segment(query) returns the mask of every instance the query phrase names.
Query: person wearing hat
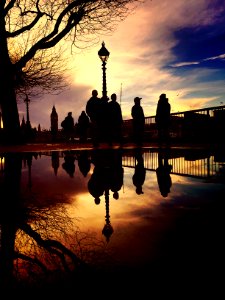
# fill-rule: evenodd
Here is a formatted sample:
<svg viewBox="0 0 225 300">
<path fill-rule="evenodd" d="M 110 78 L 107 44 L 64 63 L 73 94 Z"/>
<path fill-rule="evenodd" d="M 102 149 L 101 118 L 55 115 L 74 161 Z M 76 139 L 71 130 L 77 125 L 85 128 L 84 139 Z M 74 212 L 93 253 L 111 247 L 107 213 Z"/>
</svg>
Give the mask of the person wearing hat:
<svg viewBox="0 0 225 300">
<path fill-rule="evenodd" d="M 141 146 L 143 141 L 144 134 L 145 118 L 143 109 L 140 103 L 140 100 L 143 98 L 137 97 L 134 98 L 134 103 L 135 103 L 132 107 L 131 111 L 131 115 L 133 120 L 133 139 L 135 143 L 139 146 Z"/>
</svg>

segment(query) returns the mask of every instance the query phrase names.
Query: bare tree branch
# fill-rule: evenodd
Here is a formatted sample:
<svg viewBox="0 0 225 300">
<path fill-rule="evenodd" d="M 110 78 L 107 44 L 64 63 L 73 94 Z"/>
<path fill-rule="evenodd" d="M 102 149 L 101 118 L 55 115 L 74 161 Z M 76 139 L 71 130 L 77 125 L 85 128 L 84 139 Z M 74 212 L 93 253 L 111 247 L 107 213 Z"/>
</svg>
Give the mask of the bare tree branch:
<svg viewBox="0 0 225 300">
<path fill-rule="evenodd" d="M 3 96 L 0 101 L 4 131 L 7 132 L 5 136 L 13 136 L 15 140 L 19 137 L 20 126 L 17 100 L 21 98 L 25 94 L 38 96 L 42 93 L 56 91 L 60 92 L 67 84 L 64 75 L 66 66 L 64 57 L 61 51 L 62 47 L 70 43 L 72 49 L 78 48 L 81 49 L 94 45 L 101 35 L 105 35 L 113 32 L 119 22 L 123 21 L 143 0 L 28 0 L 0 0 L 0 87 Z"/>
</svg>

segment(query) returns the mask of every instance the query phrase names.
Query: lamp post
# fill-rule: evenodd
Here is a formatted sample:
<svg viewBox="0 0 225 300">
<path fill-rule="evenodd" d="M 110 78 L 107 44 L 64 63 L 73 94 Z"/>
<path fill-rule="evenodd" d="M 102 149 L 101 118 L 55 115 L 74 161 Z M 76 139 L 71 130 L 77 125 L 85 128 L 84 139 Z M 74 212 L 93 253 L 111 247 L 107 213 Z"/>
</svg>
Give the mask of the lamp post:
<svg viewBox="0 0 225 300">
<path fill-rule="evenodd" d="M 26 113 L 27 121 L 25 122 L 29 123 L 30 122 L 29 119 L 29 103 L 30 101 L 27 95 L 26 96 L 26 97 L 24 101 L 26 105 Z"/>
<path fill-rule="evenodd" d="M 100 58 L 102 62 L 103 78 L 103 87 L 102 94 L 103 98 L 106 98 L 107 96 L 106 79 L 106 63 L 109 57 L 110 52 L 106 49 L 105 44 L 106 43 L 102 42 L 102 46 L 100 50 L 98 52 L 99 58 Z"/>
<path fill-rule="evenodd" d="M 27 120 L 26 121 L 26 128 L 28 132 L 30 131 L 31 127 L 29 116 L 29 104 L 30 100 L 26 94 L 26 97 L 24 101 L 26 105 L 26 116 Z"/>
</svg>

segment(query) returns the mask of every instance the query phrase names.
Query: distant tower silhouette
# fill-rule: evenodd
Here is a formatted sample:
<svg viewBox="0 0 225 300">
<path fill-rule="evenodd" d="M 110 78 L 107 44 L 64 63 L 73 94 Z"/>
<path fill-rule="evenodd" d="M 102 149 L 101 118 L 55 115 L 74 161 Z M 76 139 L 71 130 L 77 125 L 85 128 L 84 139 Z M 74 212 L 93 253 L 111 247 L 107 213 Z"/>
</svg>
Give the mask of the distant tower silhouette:
<svg viewBox="0 0 225 300">
<path fill-rule="evenodd" d="M 21 128 L 22 133 L 25 137 L 26 131 L 26 123 L 23 115 L 22 121 L 20 126 Z"/>
<path fill-rule="evenodd" d="M 53 139 L 55 139 L 58 132 L 58 114 L 57 114 L 55 106 L 53 104 L 53 106 L 50 118 L 51 122 L 51 131 Z"/>
<path fill-rule="evenodd" d="M 55 106 L 53 104 L 53 106 L 50 118 L 51 118 L 51 131 L 56 131 L 57 133 L 58 129 L 58 114 L 57 114 Z"/>
<path fill-rule="evenodd" d="M 21 124 L 21 128 L 25 130 L 26 124 L 24 117 L 25 116 L 23 116 Z"/>
</svg>

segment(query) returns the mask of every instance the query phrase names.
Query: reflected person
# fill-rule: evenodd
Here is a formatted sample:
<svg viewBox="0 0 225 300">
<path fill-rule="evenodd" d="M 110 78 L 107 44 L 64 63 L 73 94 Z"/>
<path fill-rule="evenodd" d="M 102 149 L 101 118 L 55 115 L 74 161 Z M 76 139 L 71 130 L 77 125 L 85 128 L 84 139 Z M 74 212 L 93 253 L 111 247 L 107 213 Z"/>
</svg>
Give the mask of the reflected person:
<svg viewBox="0 0 225 300">
<path fill-rule="evenodd" d="M 163 153 L 161 149 L 158 154 L 158 167 L 156 170 L 157 180 L 160 192 L 163 197 L 167 197 L 170 192 L 170 189 L 172 185 L 172 181 L 171 178 L 170 173 L 172 169 L 172 164 L 171 166 L 168 162 L 168 155 L 167 151 Z"/>
<path fill-rule="evenodd" d="M 95 204 L 99 204 L 100 202 L 100 197 L 108 191 L 109 191 L 110 185 L 111 179 L 110 181 L 111 171 L 109 166 L 109 162 L 107 158 L 108 158 L 106 154 L 107 150 L 100 150 L 96 149 L 96 150 L 92 152 L 92 155 L 91 160 L 94 165 L 93 173 L 92 174 L 88 182 L 88 187 L 89 193 L 93 196 L 95 200 Z"/>
<path fill-rule="evenodd" d="M 110 188 L 113 193 L 113 198 L 116 200 L 120 199 L 119 198 L 119 192 L 121 189 L 123 185 L 124 170 L 122 164 L 122 150 L 120 149 L 116 150 L 111 150 L 112 157 L 111 160 L 111 164 L 112 168 L 111 173 L 112 171 L 111 183 Z"/>
<path fill-rule="evenodd" d="M 80 170 L 80 172 L 84 175 L 82 176 L 86 177 L 90 170 L 91 166 L 91 160 L 90 160 L 88 152 L 86 150 L 82 150 L 78 156 L 78 166 Z"/>
<path fill-rule="evenodd" d="M 146 171 L 144 167 L 144 162 L 141 150 L 142 149 L 138 148 L 136 149 L 135 150 L 135 158 L 136 162 L 134 174 L 132 178 L 133 183 L 136 188 L 136 193 L 139 195 L 144 193 L 142 187 L 144 183 L 146 175 Z"/>
<path fill-rule="evenodd" d="M 65 151 L 64 154 L 64 161 L 62 165 L 62 168 L 68 173 L 71 178 L 75 177 L 74 176 L 75 168 L 75 158 L 74 154 L 70 151 Z"/>
<path fill-rule="evenodd" d="M 114 200 L 119 198 L 119 193 L 118 193 L 121 188 L 123 184 L 123 176 L 122 157 L 122 153 L 120 150 L 118 151 L 110 149 L 105 150 L 96 150 L 92 152 L 92 162 L 94 166 L 93 172 L 90 179 L 88 183 L 88 187 L 89 191 L 94 198 L 99 202 L 100 196 L 105 195 L 109 195 L 109 192 L 112 191 Z"/>
</svg>

